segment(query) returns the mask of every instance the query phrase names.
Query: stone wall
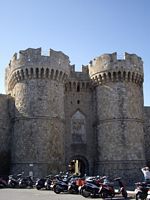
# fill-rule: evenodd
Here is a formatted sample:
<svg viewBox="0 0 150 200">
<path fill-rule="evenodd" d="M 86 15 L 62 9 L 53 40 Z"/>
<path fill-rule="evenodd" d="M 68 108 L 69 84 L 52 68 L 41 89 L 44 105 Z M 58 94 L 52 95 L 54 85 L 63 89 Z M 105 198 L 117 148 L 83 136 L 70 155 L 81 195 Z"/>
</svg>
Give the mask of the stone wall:
<svg viewBox="0 0 150 200">
<path fill-rule="evenodd" d="M 137 177 L 139 167 L 140 169 L 145 162 L 144 145 L 143 129 L 142 110 L 142 106 L 140 98 L 142 98 L 142 94 L 140 91 L 138 86 L 134 85 L 133 84 L 132 88 L 130 83 L 115 83 L 115 85 L 112 83 L 106 83 L 104 87 L 100 86 L 97 90 L 97 95 L 99 103 L 97 107 L 99 123 L 97 124 L 98 136 L 98 149 L 99 165 L 99 169 L 100 173 L 104 174 L 108 174 L 112 176 L 125 176 L 127 181 L 133 179 L 140 179 L 140 173 Z M 136 98 L 138 94 L 138 98 Z"/>
<path fill-rule="evenodd" d="M 145 151 L 147 164 L 150 168 L 150 150 L 149 146 L 150 142 L 150 107 L 144 107 L 144 129 L 145 143 Z"/>
<path fill-rule="evenodd" d="M 144 142 L 143 125 L 143 90 L 142 86 L 143 82 L 143 72 L 142 59 L 134 55 L 125 53 L 125 59 L 118 60 L 116 54 L 113 54 L 105 54 L 99 57 L 92 61 L 89 65 L 89 73 L 91 78 L 93 82 L 93 86 L 96 92 L 97 108 L 97 128 L 98 150 L 98 164 L 99 173 L 103 175 L 116 176 L 121 176 L 125 177 L 127 182 L 131 182 L 140 179 L 140 175 L 137 175 L 139 169 L 145 162 Z M 132 181 L 131 179 L 131 173 L 132 174 Z"/>
<path fill-rule="evenodd" d="M 10 169 L 11 153 L 11 142 L 12 124 L 14 107 L 14 103 L 13 98 L 12 98 L 9 96 L 0 94 L 0 164 L 0 174 L 8 174 Z"/>
<path fill-rule="evenodd" d="M 53 172 L 54 173 L 57 171 L 63 170 L 64 166 L 64 106 L 63 108 L 64 100 L 64 92 L 62 83 L 57 83 L 52 80 L 36 80 L 30 80 L 16 85 L 14 89 L 15 91 L 15 105 L 16 107 L 13 137 L 12 168 L 12 172 L 14 172 L 18 169 L 20 170 L 24 168 L 26 170 L 26 174 L 28 174 L 30 169 L 30 164 L 33 164 L 33 173 L 35 177 L 39 176 L 46 175 Z M 17 95 L 21 90 L 22 94 Z M 34 90 L 33 90 L 32 86 L 34 86 Z M 43 166 L 42 171 L 41 166 Z"/>
<path fill-rule="evenodd" d="M 76 158 L 77 159 L 81 159 L 82 161 L 86 160 L 86 169 L 87 169 L 86 173 L 89 174 L 94 174 L 95 172 L 96 152 L 97 147 L 96 146 L 96 136 L 94 124 L 95 122 L 95 109 L 97 109 L 93 107 L 94 103 L 94 97 L 92 93 L 89 76 L 84 72 L 73 72 L 69 78 L 69 79 L 66 84 L 65 97 L 65 117 L 66 121 L 65 144 L 66 154 L 65 152 L 66 162 L 66 166 L 68 165 L 70 161 Z"/>
<path fill-rule="evenodd" d="M 12 173 L 19 173 L 23 170 L 28 175 L 32 169 L 33 176 L 45 176 L 50 173 L 55 173 L 64 170 L 65 166 L 64 162 L 65 158 L 64 153 L 64 136 L 65 130 L 64 99 L 64 82 L 70 71 L 69 64 L 69 60 L 67 56 L 61 52 L 50 50 L 50 56 L 41 56 L 41 49 L 28 49 L 20 52 L 19 58 L 15 55 L 11 61 L 7 69 L 6 81 L 7 85 L 7 92 L 14 96 L 15 100 L 15 115 L 12 142 L 12 158 L 11 169 Z"/>
</svg>

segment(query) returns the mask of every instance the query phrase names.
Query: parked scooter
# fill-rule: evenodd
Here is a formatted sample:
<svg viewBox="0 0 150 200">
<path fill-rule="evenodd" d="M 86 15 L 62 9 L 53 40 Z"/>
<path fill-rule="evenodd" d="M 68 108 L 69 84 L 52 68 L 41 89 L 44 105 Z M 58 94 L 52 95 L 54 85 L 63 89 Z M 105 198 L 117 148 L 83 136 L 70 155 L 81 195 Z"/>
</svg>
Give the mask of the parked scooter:
<svg viewBox="0 0 150 200">
<path fill-rule="evenodd" d="M 11 175 L 9 175 L 8 183 L 8 187 L 15 188 L 15 187 L 19 187 L 19 182 L 23 174 L 23 173 L 19 174 L 15 175 L 17 176 Z"/>
<path fill-rule="evenodd" d="M 31 176 L 26 176 L 28 177 L 24 177 L 20 178 L 19 183 L 19 187 L 22 188 L 33 188 L 34 182 Z"/>
<path fill-rule="evenodd" d="M 78 185 L 76 183 L 76 177 L 72 176 L 69 176 L 69 178 L 67 174 L 66 176 L 60 177 L 61 176 L 56 176 L 55 185 L 54 183 L 53 189 L 56 194 L 58 194 L 62 192 L 73 193 L 74 193 L 78 194 L 79 190 L 78 189 Z"/>
<path fill-rule="evenodd" d="M 85 179 L 85 181 L 84 185 L 82 185 L 79 189 L 81 195 L 85 197 L 90 197 L 88 196 L 95 197 L 99 197 L 100 195 L 99 196 L 100 185 L 102 184 L 103 178 L 101 178 L 98 176 L 94 177 L 89 177 Z"/>
<path fill-rule="evenodd" d="M 44 184 L 45 185 L 45 189 L 48 190 L 52 190 L 53 188 L 53 184 L 52 186 L 53 182 L 53 178 L 52 175 L 48 175 L 46 178 L 46 180 Z"/>
<path fill-rule="evenodd" d="M 78 194 L 79 192 L 79 186 L 77 184 L 77 179 L 79 178 L 74 177 L 73 179 L 72 177 L 68 183 L 68 192 L 72 194 Z"/>
<path fill-rule="evenodd" d="M 122 182 L 120 177 L 116 178 L 113 180 L 114 182 L 112 182 L 107 181 L 107 177 L 108 178 L 107 176 L 105 180 L 104 178 L 104 182 L 101 184 L 99 192 L 100 196 L 100 197 L 105 198 L 111 197 L 112 198 L 116 195 L 122 194 L 122 196 L 126 199 L 128 195 L 125 187 L 123 183 Z M 114 184 L 117 180 L 118 184 L 119 187 L 118 192 L 115 191 Z"/>
<path fill-rule="evenodd" d="M 139 183 L 135 183 L 136 187 L 135 192 L 135 196 L 136 200 L 146 200 L 147 196 L 148 196 L 148 192 L 150 187 L 150 185 L 145 182 L 137 182 Z"/>
<path fill-rule="evenodd" d="M 36 180 L 35 186 L 37 190 L 44 189 L 51 190 L 52 188 L 52 177 L 53 176 L 49 175 L 44 178 L 40 178 Z"/>
<path fill-rule="evenodd" d="M 38 178 L 36 181 L 35 186 L 37 190 L 44 189 L 45 189 L 45 184 L 46 178 Z"/>
</svg>

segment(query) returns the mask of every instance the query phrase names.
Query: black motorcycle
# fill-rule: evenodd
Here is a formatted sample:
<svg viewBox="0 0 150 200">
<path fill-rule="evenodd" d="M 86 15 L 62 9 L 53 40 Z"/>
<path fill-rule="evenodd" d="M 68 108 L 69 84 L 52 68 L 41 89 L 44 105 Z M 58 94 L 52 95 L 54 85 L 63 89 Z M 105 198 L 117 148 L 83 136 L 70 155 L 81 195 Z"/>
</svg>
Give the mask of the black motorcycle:
<svg viewBox="0 0 150 200">
<path fill-rule="evenodd" d="M 44 189 L 45 189 L 45 184 L 46 178 L 39 178 L 36 180 L 35 187 L 37 190 Z"/>
<path fill-rule="evenodd" d="M 53 188 L 53 177 L 54 176 L 50 175 L 46 177 L 46 180 L 44 184 L 45 185 L 45 189 L 48 190 L 52 190 Z"/>
<path fill-rule="evenodd" d="M 149 192 L 150 185 L 145 182 L 139 182 L 134 184 L 136 185 L 135 192 L 135 196 L 136 200 L 146 200 L 148 195 L 148 190 Z"/>
<path fill-rule="evenodd" d="M 49 175 L 44 178 L 40 178 L 36 180 L 35 186 L 37 190 L 43 189 L 50 190 L 52 189 L 52 177 L 53 176 Z"/>
<path fill-rule="evenodd" d="M 79 186 L 77 184 L 77 179 L 79 178 L 73 177 L 75 178 L 72 177 L 68 183 L 68 192 L 72 194 L 78 194 L 79 192 Z"/>
<path fill-rule="evenodd" d="M 22 173 L 20 174 L 15 175 L 17 176 L 13 175 L 9 175 L 8 183 L 8 187 L 12 188 L 19 187 L 19 182 L 23 174 Z"/>
<path fill-rule="evenodd" d="M 19 183 L 19 187 L 22 188 L 33 188 L 34 182 L 31 176 L 26 176 L 28 177 L 24 177 L 20 178 Z"/>
<path fill-rule="evenodd" d="M 78 186 L 76 183 L 76 177 L 72 176 L 70 176 L 68 177 L 67 175 L 63 177 L 59 177 L 61 176 L 56 177 L 55 182 L 53 188 L 54 192 L 57 194 L 61 193 L 62 192 L 77 194 L 79 193 Z"/>
</svg>

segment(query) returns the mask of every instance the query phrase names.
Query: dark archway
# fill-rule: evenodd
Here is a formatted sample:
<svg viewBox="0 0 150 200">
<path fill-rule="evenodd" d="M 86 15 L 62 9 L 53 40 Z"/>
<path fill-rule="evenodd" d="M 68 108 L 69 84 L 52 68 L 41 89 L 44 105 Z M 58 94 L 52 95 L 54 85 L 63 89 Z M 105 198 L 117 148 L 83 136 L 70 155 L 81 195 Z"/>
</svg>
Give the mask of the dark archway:
<svg viewBox="0 0 150 200">
<path fill-rule="evenodd" d="M 88 175 L 89 173 L 89 165 L 87 159 L 84 157 L 79 155 L 75 155 L 77 156 L 73 156 L 69 161 L 68 166 L 68 171 L 70 171 L 70 173 L 75 174 L 79 174 L 81 177 L 85 175 L 85 174 Z"/>
</svg>

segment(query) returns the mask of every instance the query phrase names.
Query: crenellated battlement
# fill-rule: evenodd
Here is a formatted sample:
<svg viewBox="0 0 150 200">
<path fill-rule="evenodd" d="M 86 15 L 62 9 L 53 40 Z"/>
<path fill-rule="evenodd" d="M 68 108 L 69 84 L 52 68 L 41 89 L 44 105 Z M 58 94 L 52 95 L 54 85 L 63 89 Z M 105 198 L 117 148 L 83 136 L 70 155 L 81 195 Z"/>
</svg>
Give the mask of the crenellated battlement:
<svg viewBox="0 0 150 200">
<path fill-rule="evenodd" d="M 25 79 L 40 78 L 50 78 L 55 80 L 64 81 L 69 74 L 70 72 L 70 64 L 69 57 L 60 51 L 55 51 L 51 49 L 49 51 L 49 56 L 45 56 L 41 54 L 41 48 L 34 49 L 30 48 L 29 49 L 23 50 L 20 51 L 18 55 L 16 52 L 10 61 L 9 65 L 6 69 L 6 74 L 5 83 L 8 91 L 13 89 L 16 83 Z"/>
<path fill-rule="evenodd" d="M 19 54 L 15 53 L 10 61 L 9 66 L 11 68 L 16 66 L 17 65 L 30 65 L 32 63 L 36 63 L 36 64 L 40 62 L 40 64 L 46 65 L 50 63 L 53 64 L 54 64 L 54 62 L 60 65 L 63 61 L 63 63 L 70 63 L 69 58 L 69 57 L 62 52 L 60 51 L 56 51 L 52 49 L 50 49 L 48 54 L 50 55 L 44 56 L 46 55 L 42 55 L 42 49 L 40 48 L 35 49 L 31 48 L 29 48 L 25 50 L 21 50 L 20 49 Z"/>
<path fill-rule="evenodd" d="M 41 48 L 34 49 L 29 47 L 28 49 L 19 51 L 19 54 L 15 53 L 10 62 L 8 67 L 6 69 L 6 76 L 5 80 L 6 88 L 7 92 L 12 90 L 17 82 L 28 79 L 33 79 L 48 78 L 59 81 L 63 81 L 71 74 L 76 77 L 79 73 L 75 71 L 75 65 L 70 65 L 69 57 L 60 51 L 56 51 L 51 49 L 50 48 L 48 56 L 42 55 L 42 51 Z M 82 65 L 82 76 L 87 76 L 91 78 L 94 85 L 102 84 L 106 82 L 113 81 L 126 81 L 133 82 L 141 86 L 143 82 L 144 77 L 143 72 L 143 62 L 141 58 L 134 54 L 125 53 L 124 59 L 118 59 L 116 51 L 115 53 L 109 54 L 104 54 L 98 57 L 93 59 L 87 66 Z"/>
<path fill-rule="evenodd" d="M 131 81 L 136 83 L 140 85 L 143 83 L 143 63 L 142 59 L 135 54 L 131 54 L 125 53 L 125 55 L 124 59 L 117 59 L 117 52 L 110 54 L 105 54 L 101 56 L 96 58 L 92 61 L 90 62 L 88 66 L 89 70 L 89 75 L 96 85 L 99 84 L 110 81 L 123 81 L 123 80 L 127 81 Z"/>
</svg>

